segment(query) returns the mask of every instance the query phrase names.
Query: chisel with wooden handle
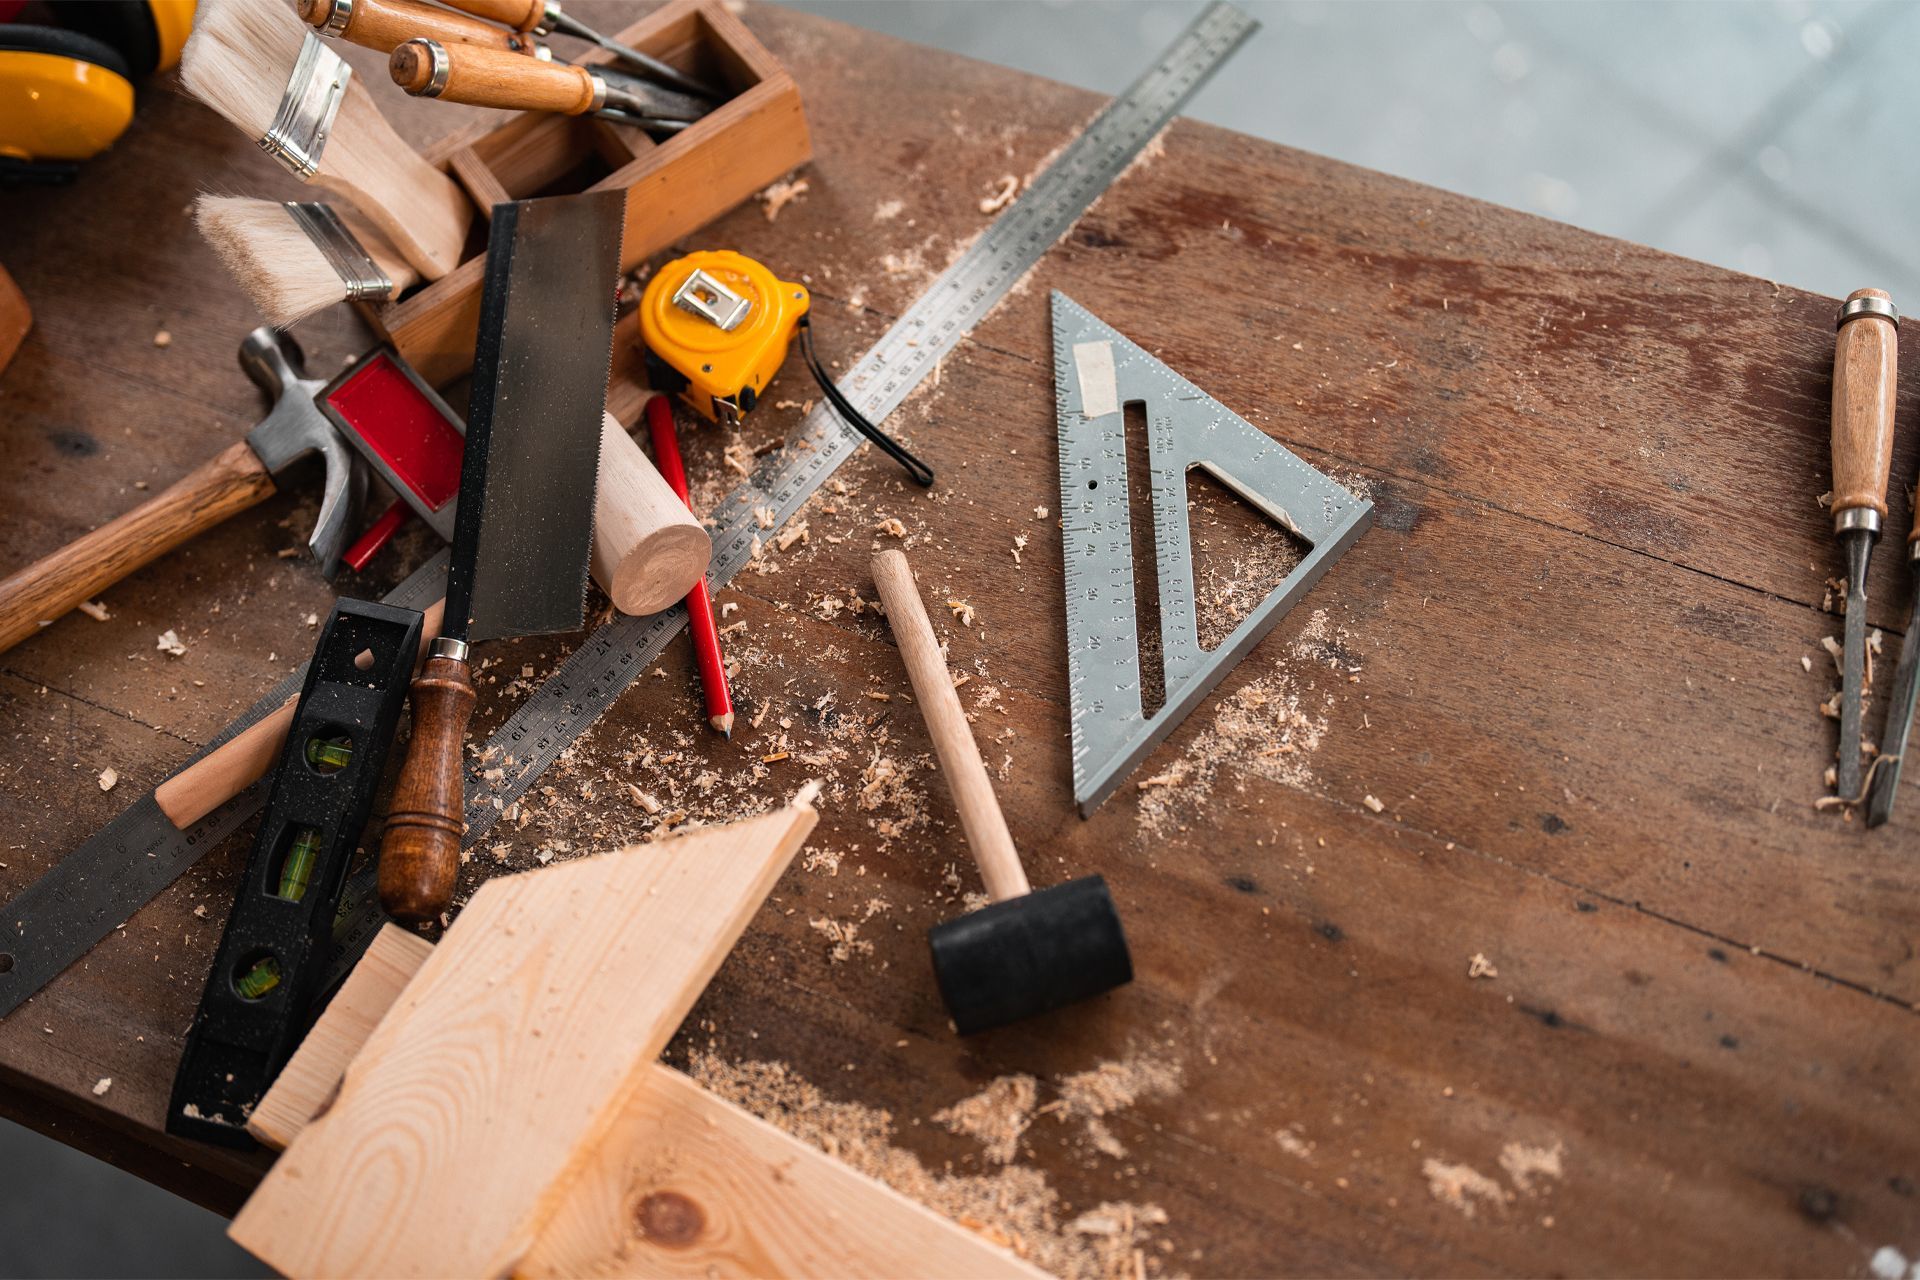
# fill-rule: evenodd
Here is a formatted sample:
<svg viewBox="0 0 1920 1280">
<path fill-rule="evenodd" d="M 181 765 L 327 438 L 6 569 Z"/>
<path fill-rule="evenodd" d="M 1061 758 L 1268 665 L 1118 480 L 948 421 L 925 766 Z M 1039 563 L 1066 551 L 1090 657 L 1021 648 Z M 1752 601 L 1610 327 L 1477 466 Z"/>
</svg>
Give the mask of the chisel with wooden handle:
<svg viewBox="0 0 1920 1280">
<path fill-rule="evenodd" d="M 625 62 L 644 77 L 688 93 L 715 100 L 724 96 L 716 89 L 660 60 L 597 32 L 566 13 L 555 0 L 445 0 L 450 7 L 490 22 L 501 23 L 515 30 L 535 35 L 558 32 L 593 43 Z"/>
<path fill-rule="evenodd" d="M 565 63 L 542 62 L 511 53 L 476 45 L 448 44 L 425 38 L 408 40 L 393 48 L 388 65 L 393 81 L 410 95 L 492 108 L 551 112 L 567 115 L 614 112 L 650 123 L 685 124 L 701 115 L 701 104 L 628 85 L 611 76 Z"/>
<path fill-rule="evenodd" d="M 0 583 L 0 650 L 6 650 L 162 555 L 275 493 L 275 477 L 291 464 L 318 452 L 326 462 L 323 498 L 309 545 L 324 573 L 332 574 L 348 541 L 365 473 L 313 400 L 323 383 L 305 376 L 300 350 L 288 336 L 264 327 L 250 333 L 241 346 L 240 361 L 248 376 L 275 400 L 273 409 L 248 435 L 146 503 L 122 515 Z"/>
<path fill-rule="evenodd" d="M 385 53 L 411 38 L 424 38 L 446 43 L 472 44 L 517 54 L 548 58 L 552 55 L 524 32 L 506 29 L 466 14 L 412 0 L 299 0 L 298 9 L 301 19 L 321 34 Z"/>
<path fill-rule="evenodd" d="M 1865 690 L 1866 584 L 1871 554 L 1885 519 L 1896 393 L 1898 312 L 1886 291 L 1862 288 L 1851 293 L 1839 313 L 1833 381 L 1831 446 L 1833 475 L 1832 510 L 1835 532 L 1846 554 L 1847 574 L 1836 794 L 1851 805 L 1861 798 L 1862 715 Z"/>
</svg>

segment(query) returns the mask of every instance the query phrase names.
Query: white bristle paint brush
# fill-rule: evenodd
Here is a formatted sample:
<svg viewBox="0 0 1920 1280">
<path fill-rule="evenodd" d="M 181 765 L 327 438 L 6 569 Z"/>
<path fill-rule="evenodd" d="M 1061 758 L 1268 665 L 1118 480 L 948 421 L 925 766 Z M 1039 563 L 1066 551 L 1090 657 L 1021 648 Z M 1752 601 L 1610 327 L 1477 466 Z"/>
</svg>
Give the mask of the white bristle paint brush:
<svg viewBox="0 0 1920 1280">
<path fill-rule="evenodd" d="M 201 0 L 181 62 L 182 81 L 190 92 L 257 141 L 291 135 L 296 143 L 311 142 L 313 168 L 304 173 L 287 159 L 285 146 L 267 147 L 304 180 L 341 198 L 376 226 L 424 277 L 437 280 L 458 265 L 473 215 L 472 205 L 451 178 L 428 164 L 392 129 L 359 80 L 347 77 L 329 126 L 320 108 L 329 104 L 330 90 L 323 78 L 306 74 L 309 63 L 345 67 L 321 41 L 305 50 L 309 30 L 281 0 Z M 297 69 L 303 73 L 303 84 L 294 84 Z"/>
<path fill-rule="evenodd" d="M 262 199 L 201 194 L 195 204 L 195 224 L 226 267 L 272 325 L 283 328 L 326 307 L 354 298 L 393 298 L 420 278 L 417 272 L 382 234 L 349 211 L 318 204 L 295 205 Z"/>
</svg>

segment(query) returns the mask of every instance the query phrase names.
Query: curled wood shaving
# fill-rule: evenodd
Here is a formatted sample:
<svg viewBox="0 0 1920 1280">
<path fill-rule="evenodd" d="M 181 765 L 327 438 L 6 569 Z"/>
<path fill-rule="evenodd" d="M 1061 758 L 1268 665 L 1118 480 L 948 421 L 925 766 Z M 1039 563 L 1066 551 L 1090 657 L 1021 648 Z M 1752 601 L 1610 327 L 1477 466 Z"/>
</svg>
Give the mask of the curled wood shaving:
<svg viewBox="0 0 1920 1280">
<path fill-rule="evenodd" d="M 157 649 L 172 656 L 183 656 L 187 651 L 187 646 L 178 636 L 175 630 L 170 629 L 157 636 Z"/>
<path fill-rule="evenodd" d="M 1011 202 L 1019 188 L 1019 180 L 1015 175 L 1007 174 L 1000 179 L 998 189 L 993 193 L 979 202 L 979 211 L 983 214 L 994 214 Z"/>
<path fill-rule="evenodd" d="M 1498 976 L 1498 968 L 1482 953 L 1476 952 L 1469 960 L 1467 975 L 1470 979 L 1486 978 L 1490 979 Z"/>
<path fill-rule="evenodd" d="M 84 601 L 76 606 L 77 610 L 97 622 L 104 622 L 109 620 L 111 616 L 102 602 L 96 601 Z"/>
<path fill-rule="evenodd" d="M 784 208 L 809 190 L 809 183 L 804 179 L 791 179 L 772 183 L 758 194 L 764 216 L 768 222 L 774 222 Z"/>
<path fill-rule="evenodd" d="M 902 522 L 898 518 L 892 517 L 886 517 L 875 523 L 872 527 L 876 531 L 898 539 L 903 539 L 907 537 L 907 530 Z"/>
</svg>

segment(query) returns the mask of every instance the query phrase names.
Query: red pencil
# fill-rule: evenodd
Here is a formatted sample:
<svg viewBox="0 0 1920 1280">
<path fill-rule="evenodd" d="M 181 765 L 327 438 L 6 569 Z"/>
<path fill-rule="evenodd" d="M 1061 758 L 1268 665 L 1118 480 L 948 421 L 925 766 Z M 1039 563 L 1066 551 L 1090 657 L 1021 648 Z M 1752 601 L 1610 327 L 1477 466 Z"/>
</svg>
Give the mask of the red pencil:
<svg viewBox="0 0 1920 1280">
<path fill-rule="evenodd" d="M 726 672 L 707 582 L 702 578 L 684 600 L 689 616 L 690 631 L 710 722 L 714 728 L 730 738 L 734 718 Z M 658 469 L 679 498 L 692 510 L 683 462 L 678 447 L 671 404 L 665 395 L 652 395 L 646 406 L 648 426 Z"/>
</svg>

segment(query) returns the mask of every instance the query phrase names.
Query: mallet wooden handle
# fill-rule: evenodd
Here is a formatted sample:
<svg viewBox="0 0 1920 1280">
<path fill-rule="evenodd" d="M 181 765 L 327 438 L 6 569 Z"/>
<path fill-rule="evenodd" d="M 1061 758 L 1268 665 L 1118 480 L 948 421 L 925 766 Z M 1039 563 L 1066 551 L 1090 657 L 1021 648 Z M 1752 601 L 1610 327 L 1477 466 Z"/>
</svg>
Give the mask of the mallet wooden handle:
<svg viewBox="0 0 1920 1280">
<path fill-rule="evenodd" d="M 353 44 L 387 53 L 410 38 L 425 38 L 447 43 L 472 44 L 515 53 L 528 53 L 532 42 L 490 23 L 440 7 L 407 0 L 299 0 L 300 18 L 317 30 L 326 31 L 339 12 L 345 11 L 335 34 Z"/>
<path fill-rule="evenodd" d="M 240 441 L 147 502 L 0 582 L 0 652 L 36 633 L 43 621 L 52 621 L 167 552 L 274 493 L 274 482 L 249 445 Z"/>
<path fill-rule="evenodd" d="M 872 574 L 971 849 L 991 899 L 1001 901 L 1028 894 L 1030 887 L 946 665 L 905 555 L 891 549 L 872 558 Z"/>
<path fill-rule="evenodd" d="M 379 853 L 378 883 L 381 902 L 389 914 L 402 921 L 432 921 L 448 906 L 457 877 L 461 839 L 464 831 L 463 754 L 467 728 L 477 698 L 466 661 L 438 655 L 430 657 L 411 687 L 412 735 L 393 797 Z"/>
<path fill-rule="evenodd" d="M 542 23 L 546 15 L 546 0 L 445 0 L 450 7 L 490 22 L 499 23 L 521 31 L 531 30 Z"/>
<path fill-rule="evenodd" d="M 393 48 L 388 65 L 393 81 L 410 94 L 477 106 L 579 115 L 594 109 L 602 97 L 601 84 L 584 68 L 561 63 L 544 62 L 518 54 L 472 45 L 443 45 L 432 40 L 411 39 Z"/>
<path fill-rule="evenodd" d="M 1847 511 L 1868 508 L 1884 520 L 1893 435 L 1897 362 L 1897 324 L 1888 316 L 1865 312 L 1842 320 L 1836 340 L 1832 410 L 1833 513 L 1837 518 Z M 1878 289 L 1860 289 L 1849 295 L 1848 302 L 1869 298 L 1888 303 L 1890 295 Z"/>
<path fill-rule="evenodd" d="M 279 757 L 299 703 L 297 694 L 233 738 L 160 784 L 154 792 L 157 804 L 175 827 L 184 830 L 267 774 Z M 432 638 L 440 633 L 443 621 L 444 599 L 425 609 L 417 666 L 425 657 Z"/>
</svg>

